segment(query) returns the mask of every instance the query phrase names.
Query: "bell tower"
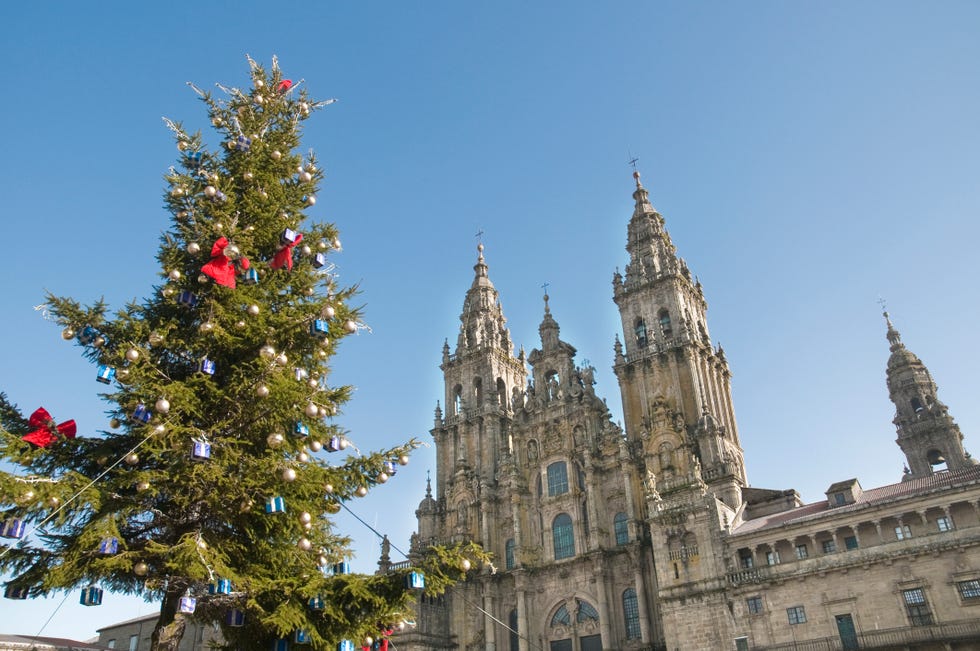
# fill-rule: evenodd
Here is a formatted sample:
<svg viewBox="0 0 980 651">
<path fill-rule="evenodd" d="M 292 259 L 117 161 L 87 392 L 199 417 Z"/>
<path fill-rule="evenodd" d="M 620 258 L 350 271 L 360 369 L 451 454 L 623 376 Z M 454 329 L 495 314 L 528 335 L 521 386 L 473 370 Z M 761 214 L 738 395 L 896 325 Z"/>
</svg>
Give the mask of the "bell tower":
<svg viewBox="0 0 980 651">
<path fill-rule="evenodd" d="M 898 332 L 891 323 L 888 313 L 884 311 L 891 354 L 888 361 L 886 374 L 890 400 L 897 406 L 894 421 L 898 435 L 897 442 L 907 459 L 908 466 L 902 481 L 933 475 L 935 467 L 943 465 L 949 470 L 961 470 L 977 464 L 963 448 L 963 436 L 944 404 L 937 399 L 937 387 L 928 370 L 919 358 L 905 347 Z"/>
<path fill-rule="evenodd" d="M 488 545 L 492 537 L 491 530 L 499 505 L 494 495 L 495 475 L 502 460 L 509 452 L 509 434 L 514 396 L 522 396 L 527 381 L 523 350 L 515 359 L 511 338 L 496 290 L 488 275 L 488 269 L 480 243 L 473 282 L 466 294 L 460 318 L 460 327 L 454 352 L 446 341 L 443 348 L 441 369 L 444 375 L 445 414 L 437 405 L 433 432 L 437 453 L 436 489 L 441 517 L 438 536 L 442 542 L 472 540 Z"/>
<path fill-rule="evenodd" d="M 615 371 L 621 390 L 627 436 L 632 442 L 642 442 L 648 470 L 660 494 L 682 483 L 704 481 L 708 491 L 734 510 L 741 502 L 741 489 L 746 483 L 744 464 L 731 397 L 730 379 L 731 375 L 723 350 L 712 346 L 706 318 L 707 304 L 700 284 L 692 275 L 683 259 L 678 257 L 662 217 L 651 204 L 638 172 L 635 172 L 634 211 L 628 226 L 627 252 L 630 258 L 623 277 L 617 270 L 613 279 L 614 299 L 619 309 L 625 341 L 615 343 Z"/>
</svg>

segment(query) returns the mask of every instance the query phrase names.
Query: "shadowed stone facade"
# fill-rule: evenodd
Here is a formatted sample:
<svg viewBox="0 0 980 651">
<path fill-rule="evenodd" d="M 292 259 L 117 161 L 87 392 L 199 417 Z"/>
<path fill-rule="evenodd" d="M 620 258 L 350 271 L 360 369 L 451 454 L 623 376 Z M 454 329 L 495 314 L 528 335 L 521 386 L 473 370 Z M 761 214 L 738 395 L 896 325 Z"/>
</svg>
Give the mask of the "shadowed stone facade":
<svg viewBox="0 0 980 651">
<path fill-rule="evenodd" d="M 436 409 L 433 430 L 437 459 L 434 495 L 431 481 L 417 512 L 419 529 L 411 544 L 415 554 L 430 544 L 474 540 L 494 554 L 495 566 L 471 569 L 468 579 L 439 600 L 422 599 L 415 630 L 397 636 L 398 648 L 415 650 L 590 651 L 601 649 L 969 649 L 980 648 L 980 468 L 964 449 L 960 431 L 936 395 L 936 386 L 924 364 L 905 347 L 886 314 L 890 352 L 886 384 L 896 408 L 897 441 L 909 461 L 901 483 L 865 491 L 855 478 L 830 484 L 826 501 L 803 505 L 796 491 L 753 488 L 747 483 L 725 352 L 710 341 L 703 290 L 675 249 L 637 174 L 633 214 L 627 226 L 628 265 L 613 276 L 613 298 L 622 318 L 623 338 L 614 340 L 614 368 L 623 404 L 625 431 L 616 425 L 594 387 L 593 368 L 575 363 L 575 347 L 562 341 L 546 295 L 538 349 L 515 354 L 502 308 L 480 246 L 473 282 L 465 296 L 456 346 L 443 348 L 444 400 Z"/>
</svg>

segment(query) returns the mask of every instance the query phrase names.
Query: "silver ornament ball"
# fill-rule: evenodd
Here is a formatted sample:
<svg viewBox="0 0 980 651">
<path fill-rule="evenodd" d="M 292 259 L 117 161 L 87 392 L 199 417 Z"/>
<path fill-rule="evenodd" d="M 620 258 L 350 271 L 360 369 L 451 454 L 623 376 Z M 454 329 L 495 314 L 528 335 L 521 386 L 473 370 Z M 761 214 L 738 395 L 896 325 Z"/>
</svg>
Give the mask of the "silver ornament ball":
<svg viewBox="0 0 980 651">
<path fill-rule="evenodd" d="M 310 540 L 304 537 L 298 541 L 298 546 L 301 550 L 308 551 L 312 548 L 312 544 Z"/>
<path fill-rule="evenodd" d="M 310 458 L 308 454 L 304 451 L 300 451 L 297 456 L 297 460 L 302 463 L 308 462 Z"/>
<path fill-rule="evenodd" d="M 159 398 L 155 404 L 155 408 L 158 413 L 164 414 L 168 414 L 171 406 L 169 402 L 166 398 Z"/>
<path fill-rule="evenodd" d="M 319 452 L 322 448 L 322 443 L 317 440 L 312 440 L 309 444 L 309 448 L 313 453 Z"/>
<path fill-rule="evenodd" d="M 182 275 L 179 270 L 173 270 L 168 273 L 168 279 L 175 282 L 179 281 Z"/>
<path fill-rule="evenodd" d="M 64 340 L 70 340 L 74 338 L 76 333 L 73 329 L 69 327 L 65 327 L 62 331 L 61 335 Z"/>
<path fill-rule="evenodd" d="M 125 461 L 128 465 L 133 466 L 139 463 L 139 456 L 135 453 L 130 453 L 125 456 Z"/>
<path fill-rule="evenodd" d="M 313 418 L 317 417 L 319 409 L 316 404 L 310 403 L 305 407 L 305 413 L 308 417 Z"/>
<path fill-rule="evenodd" d="M 195 242 L 191 242 L 187 245 L 186 249 L 189 254 L 194 255 L 198 254 L 201 249 L 199 243 Z"/>
<path fill-rule="evenodd" d="M 273 150 L 271 153 L 271 157 L 275 160 L 280 160 L 282 156 L 281 152 L 277 150 Z"/>
<path fill-rule="evenodd" d="M 125 355 L 126 359 L 130 362 L 134 362 L 138 360 L 140 355 L 139 351 L 135 348 L 131 348 L 126 351 Z"/>
<path fill-rule="evenodd" d="M 247 313 L 251 316 L 256 316 L 259 314 L 260 310 L 259 306 L 256 304 L 252 304 L 247 307 Z"/>
<path fill-rule="evenodd" d="M 263 398 L 268 397 L 270 393 L 270 390 L 266 384 L 260 384 L 256 387 L 255 392 L 258 397 Z"/>
<path fill-rule="evenodd" d="M 267 359 L 271 359 L 276 356 L 276 352 L 273 346 L 267 344 L 261 347 L 259 351 L 260 356 Z"/>
<path fill-rule="evenodd" d="M 295 469 L 291 468 L 285 468 L 282 472 L 282 480 L 289 482 L 295 481 L 297 477 L 297 473 Z"/>
<path fill-rule="evenodd" d="M 368 489 L 364 486 L 360 486 L 355 490 L 355 494 L 360 497 L 363 497 L 367 495 L 368 491 Z"/>
<path fill-rule="evenodd" d="M 284 442 L 284 438 L 282 434 L 278 433 L 272 433 L 267 438 L 267 443 L 269 446 L 274 448 L 280 446 Z"/>
<path fill-rule="evenodd" d="M 133 570 L 134 574 L 138 576 L 143 576 L 147 575 L 148 571 L 148 567 L 146 563 L 142 562 L 139 562 L 134 565 Z"/>
</svg>

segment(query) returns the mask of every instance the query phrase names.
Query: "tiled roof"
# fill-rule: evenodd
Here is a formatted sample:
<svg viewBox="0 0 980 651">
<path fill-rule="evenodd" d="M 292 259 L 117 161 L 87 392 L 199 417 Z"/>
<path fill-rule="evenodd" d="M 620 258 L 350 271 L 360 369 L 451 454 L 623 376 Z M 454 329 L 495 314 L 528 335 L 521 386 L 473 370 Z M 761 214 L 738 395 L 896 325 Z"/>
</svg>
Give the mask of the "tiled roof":
<svg viewBox="0 0 980 651">
<path fill-rule="evenodd" d="M 155 612 L 150 614 L 127 620 L 111 624 L 98 629 L 96 630 L 99 632 L 106 630 L 141 622 L 144 622 L 152 620 L 156 620 L 159 616 L 159 612 Z"/>
<path fill-rule="evenodd" d="M 51 647 L 62 649 L 71 649 L 74 651 L 101 651 L 109 648 L 107 647 L 92 643 L 63 638 L 39 637 L 24 635 L 12 635 L 0 634 L 0 642 L 15 644 L 24 644 L 26 649 L 32 645 L 45 645 Z"/>
<path fill-rule="evenodd" d="M 782 525 L 816 519 L 832 512 L 834 516 L 890 501 L 926 494 L 951 488 L 980 482 L 980 464 L 964 470 L 939 472 L 929 476 L 865 490 L 855 503 L 831 509 L 826 500 L 805 505 L 788 511 L 772 514 L 749 520 L 732 529 L 732 535 L 746 534 Z"/>
</svg>

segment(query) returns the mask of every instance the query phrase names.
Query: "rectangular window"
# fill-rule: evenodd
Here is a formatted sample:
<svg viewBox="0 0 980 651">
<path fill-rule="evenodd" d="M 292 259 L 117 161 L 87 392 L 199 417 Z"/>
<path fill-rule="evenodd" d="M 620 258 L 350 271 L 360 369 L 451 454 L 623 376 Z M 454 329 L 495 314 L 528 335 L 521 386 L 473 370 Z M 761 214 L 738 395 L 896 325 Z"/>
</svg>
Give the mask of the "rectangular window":
<svg viewBox="0 0 980 651">
<path fill-rule="evenodd" d="M 940 532 L 944 532 L 951 531 L 954 527 L 951 518 L 946 516 L 942 516 L 937 519 L 937 527 Z"/>
<path fill-rule="evenodd" d="M 760 596 L 754 596 L 746 599 L 747 609 L 750 614 L 760 614 L 763 610 L 763 604 L 762 600 Z"/>
<path fill-rule="evenodd" d="M 548 492 L 549 496 L 557 496 L 568 492 L 569 488 L 566 463 L 563 461 L 550 464 L 547 468 Z"/>
<path fill-rule="evenodd" d="M 957 588 L 962 599 L 980 599 L 980 581 L 979 579 L 957 582 Z"/>
<path fill-rule="evenodd" d="M 129 642 L 129 651 L 137 651 L 139 639 L 139 635 L 131 635 Z"/>
<path fill-rule="evenodd" d="M 746 550 L 742 550 L 740 553 L 740 564 L 742 568 L 748 569 L 754 567 L 754 560 L 750 551 Z"/>
<path fill-rule="evenodd" d="M 933 624 L 933 619 L 922 588 L 915 588 L 913 589 L 903 590 L 903 598 L 906 606 L 910 621 L 913 626 L 925 626 Z"/>
<path fill-rule="evenodd" d="M 845 546 L 845 550 L 853 550 L 858 549 L 858 541 L 856 536 L 849 536 L 844 538 Z"/>
<path fill-rule="evenodd" d="M 107 643 L 107 648 L 113 649 L 115 648 L 116 640 L 114 639 L 110 639 Z"/>
<path fill-rule="evenodd" d="M 743 636 L 743 637 L 736 638 L 734 639 L 736 651 L 749 651 L 748 638 Z"/>
<path fill-rule="evenodd" d="M 836 544 L 835 540 L 831 539 L 830 540 L 826 540 L 822 542 L 822 548 L 824 553 L 828 554 L 836 552 Z"/>
<path fill-rule="evenodd" d="M 794 606 L 796 607 L 787 608 L 788 621 L 790 625 L 802 624 L 807 622 L 804 606 Z"/>
<path fill-rule="evenodd" d="M 806 544 L 801 544 L 796 546 L 796 557 L 801 560 L 808 558 L 808 550 Z"/>
<path fill-rule="evenodd" d="M 768 565 L 772 565 L 779 564 L 780 560 L 778 551 L 773 550 L 767 552 L 766 557 Z"/>
<path fill-rule="evenodd" d="M 895 527 L 894 532 L 895 530 L 896 539 L 900 541 L 912 537 L 912 535 L 909 525 L 902 525 Z"/>
<path fill-rule="evenodd" d="M 835 504 L 839 506 L 846 504 L 846 499 L 844 493 L 835 493 L 834 497 L 835 499 Z"/>
</svg>

